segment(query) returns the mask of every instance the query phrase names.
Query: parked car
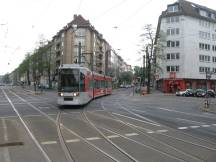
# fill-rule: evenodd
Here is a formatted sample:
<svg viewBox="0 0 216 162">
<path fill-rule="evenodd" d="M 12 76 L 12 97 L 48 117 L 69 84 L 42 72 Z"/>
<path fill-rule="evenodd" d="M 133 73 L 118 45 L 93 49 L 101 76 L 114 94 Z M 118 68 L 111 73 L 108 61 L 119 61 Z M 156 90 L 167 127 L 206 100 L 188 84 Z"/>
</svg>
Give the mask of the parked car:
<svg viewBox="0 0 216 162">
<path fill-rule="evenodd" d="M 215 97 L 215 91 L 211 89 L 207 90 L 207 92 L 205 96 L 206 97 Z"/>
<path fill-rule="evenodd" d="M 176 96 L 188 96 L 186 97 L 190 96 L 194 96 L 194 90 L 192 89 L 187 89 L 183 91 L 178 91 L 176 92 Z"/>
<path fill-rule="evenodd" d="M 206 93 L 206 91 L 202 89 L 196 89 L 196 92 L 195 90 L 194 96 L 199 97 L 205 97 Z"/>
</svg>

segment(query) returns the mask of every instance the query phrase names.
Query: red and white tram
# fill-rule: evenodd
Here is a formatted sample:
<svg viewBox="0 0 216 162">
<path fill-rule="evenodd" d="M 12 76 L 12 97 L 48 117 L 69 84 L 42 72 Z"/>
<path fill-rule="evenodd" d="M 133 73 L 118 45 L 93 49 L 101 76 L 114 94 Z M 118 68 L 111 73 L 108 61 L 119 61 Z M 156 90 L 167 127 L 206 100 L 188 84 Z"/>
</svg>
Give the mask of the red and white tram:
<svg viewBox="0 0 216 162">
<path fill-rule="evenodd" d="M 77 64 L 64 64 L 59 67 L 58 87 L 58 99 L 57 101 L 58 105 L 83 105 L 95 98 L 98 97 L 110 94 L 112 93 L 112 84 L 111 86 L 112 79 L 111 77 L 96 73 L 91 71 L 87 68 Z"/>
</svg>

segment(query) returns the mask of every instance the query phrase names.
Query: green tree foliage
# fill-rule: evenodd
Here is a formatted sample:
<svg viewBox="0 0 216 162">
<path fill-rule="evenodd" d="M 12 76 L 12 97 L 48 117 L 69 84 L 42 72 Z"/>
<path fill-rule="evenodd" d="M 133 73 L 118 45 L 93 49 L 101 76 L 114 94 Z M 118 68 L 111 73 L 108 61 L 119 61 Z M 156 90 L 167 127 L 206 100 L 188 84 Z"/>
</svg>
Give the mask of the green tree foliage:
<svg viewBox="0 0 216 162">
<path fill-rule="evenodd" d="M 119 76 L 120 83 L 131 84 L 131 83 L 133 79 L 133 73 L 129 71 L 125 72 L 121 72 L 120 74 L 120 78 Z"/>
</svg>

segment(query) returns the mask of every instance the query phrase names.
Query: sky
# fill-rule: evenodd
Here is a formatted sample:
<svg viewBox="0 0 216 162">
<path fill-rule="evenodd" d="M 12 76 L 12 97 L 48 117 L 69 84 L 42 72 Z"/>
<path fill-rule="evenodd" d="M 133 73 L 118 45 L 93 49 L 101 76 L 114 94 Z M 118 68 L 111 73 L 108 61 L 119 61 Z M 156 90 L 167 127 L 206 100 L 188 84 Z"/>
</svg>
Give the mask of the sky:
<svg viewBox="0 0 216 162">
<path fill-rule="evenodd" d="M 139 54 L 140 46 L 143 42 L 141 42 L 140 36 L 143 32 L 143 27 L 147 24 L 152 24 L 156 30 L 158 18 L 163 10 L 166 10 L 167 4 L 171 4 L 177 0 L 5 0 L 0 0 L 0 75 L 13 71 L 22 61 L 27 53 L 31 53 L 36 47 L 38 42 L 42 39 L 51 40 L 54 35 L 68 23 L 73 20 L 73 14 L 80 14 L 94 26 L 103 36 L 109 43 L 127 63 L 133 66 L 142 64 L 141 54 Z M 216 1 L 212 0 L 192 0 L 190 1 L 216 10 Z"/>
</svg>

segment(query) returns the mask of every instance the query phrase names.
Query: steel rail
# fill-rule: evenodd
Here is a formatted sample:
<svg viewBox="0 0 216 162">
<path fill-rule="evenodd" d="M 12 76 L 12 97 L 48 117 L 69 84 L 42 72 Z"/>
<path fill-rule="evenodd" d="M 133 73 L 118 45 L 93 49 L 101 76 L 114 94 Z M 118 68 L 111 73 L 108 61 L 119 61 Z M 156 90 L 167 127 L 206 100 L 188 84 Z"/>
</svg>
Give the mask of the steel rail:
<svg viewBox="0 0 216 162">
<path fill-rule="evenodd" d="M 37 139 L 36 138 L 33 134 L 28 127 L 26 123 L 19 112 L 15 107 L 14 105 L 6 93 L 5 90 L 1 89 L 8 101 L 12 107 L 14 111 L 17 115 L 21 122 L 25 128 L 26 130 L 29 134 L 32 139 L 43 155 L 47 162 L 52 162 L 52 161 L 48 155 L 44 150 Z"/>
<path fill-rule="evenodd" d="M 162 142 L 159 140 L 149 135 L 148 135 L 144 132 L 140 130 L 141 128 L 139 126 L 135 126 L 135 125 L 128 122 L 124 122 L 124 121 L 117 118 L 106 109 L 103 105 L 102 103 L 102 106 L 107 113 L 108 113 L 114 118 L 108 117 L 106 117 L 102 115 L 100 115 L 101 117 L 108 118 L 111 120 L 113 120 L 125 125 L 129 127 L 134 130 L 135 130 L 145 136 L 153 140 L 154 141 L 166 146 L 171 148 L 177 152 L 178 152 L 185 155 L 190 157 L 196 160 L 202 161 L 204 160 L 193 155 L 187 153 L 176 148 L 177 147 L 172 146 L 169 144 Z M 165 134 L 159 133 L 157 133 L 163 135 Z M 142 129 L 144 130 L 146 129 L 144 128 Z M 139 127 L 140 129 L 138 129 Z M 153 147 L 152 145 L 151 147 Z M 155 149 L 157 149 L 156 147 Z"/>
<path fill-rule="evenodd" d="M 87 116 L 84 109 L 83 108 L 82 114 L 84 118 L 87 122 L 88 123 L 89 123 L 91 127 L 95 129 L 104 139 L 118 150 L 123 154 L 128 157 L 128 158 L 134 162 L 138 162 L 138 160 L 124 150 L 113 142 L 107 137 L 105 136 L 103 132 L 98 129 L 97 127 Z"/>
<path fill-rule="evenodd" d="M 104 151 L 92 143 L 87 140 L 86 139 L 75 132 L 68 128 L 64 125 L 61 122 L 61 127 L 65 129 L 70 133 L 76 136 L 83 141 L 89 145 L 95 150 L 101 153 L 106 157 L 112 160 L 112 161 L 119 162 L 118 160 L 113 157 L 109 154 Z M 14 92 L 10 91 L 10 92 L 24 102 L 35 110 L 42 114 L 43 115 L 48 119 L 52 121 L 53 123 L 57 124 L 57 122 L 51 117 L 39 109 L 29 102 L 18 95 Z"/>
<path fill-rule="evenodd" d="M 57 127 L 57 131 L 60 143 L 61 146 L 65 154 L 65 156 L 68 162 L 75 162 L 75 158 L 74 158 L 69 150 L 69 147 L 68 149 L 66 142 L 65 144 L 65 140 L 63 134 L 61 130 L 61 111 L 60 111 L 57 116 L 56 123 Z"/>
</svg>

